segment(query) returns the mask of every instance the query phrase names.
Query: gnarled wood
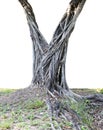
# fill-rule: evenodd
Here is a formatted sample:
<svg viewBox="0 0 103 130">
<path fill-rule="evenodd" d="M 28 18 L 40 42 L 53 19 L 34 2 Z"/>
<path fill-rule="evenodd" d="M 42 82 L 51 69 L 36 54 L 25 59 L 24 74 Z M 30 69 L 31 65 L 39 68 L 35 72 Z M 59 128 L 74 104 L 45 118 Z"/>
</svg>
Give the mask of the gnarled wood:
<svg viewBox="0 0 103 130">
<path fill-rule="evenodd" d="M 63 93 L 63 90 L 68 90 L 68 87 L 66 82 L 65 73 L 65 68 L 66 56 L 67 52 L 68 40 L 74 28 L 76 20 L 81 11 L 86 0 L 71 0 L 67 9 L 63 17 L 59 23 L 51 41 L 49 45 L 48 44 L 43 36 L 39 30 L 32 7 L 31 6 L 28 2 L 27 0 L 19 0 L 25 11 L 27 18 L 28 23 L 30 30 L 31 36 L 33 43 L 34 60 L 33 71 L 33 77 L 32 84 L 37 83 L 42 83 L 51 91 L 57 90 L 59 93 Z"/>
<path fill-rule="evenodd" d="M 50 112 L 50 116 L 58 116 L 62 115 L 67 121 L 70 116 L 73 125 L 73 129 L 80 130 L 80 125 L 76 122 L 79 122 L 79 119 L 77 115 L 73 113 L 73 111 L 69 108 L 67 104 L 64 105 L 62 101 L 64 99 L 72 101 L 77 101 L 83 97 L 81 96 L 76 94 L 71 91 L 68 86 L 66 82 L 65 71 L 65 67 L 67 51 L 68 43 L 70 36 L 74 29 L 76 21 L 80 13 L 81 12 L 86 0 L 71 0 L 66 11 L 58 25 L 54 33 L 51 41 L 49 45 L 41 33 L 37 24 L 33 10 L 31 6 L 28 2 L 27 0 L 19 0 L 25 11 L 28 23 L 33 44 L 34 57 L 33 72 L 33 76 L 32 85 L 37 84 L 40 86 L 46 87 L 47 89 L 47 96 L 48 94 L 47 100 L 47 104 Z M 72 115 L 75 115 L 75 120 L 74 120 Z M 52 124 L 52 128 L 55 129 L 53 126 Z M 71 116 L 69 115 L 71 112 Z M 51 120 L 52 122 L 52 118 L 50 118 Z"/>
<path fill-rule="evenodd" d="M 45 52 L 47 52 L 48 48 L 48 44 L 47 42 L 41 33 L 39 29 L 38 25 L 36 21 L 35 16 L 33 12 L 33 10 L 31 6 L 28 2 L 27 0 L 19 0 L 19 1 L 24 9 L 26 16 L 30 31 L 30 35 L 32 40 L 33 46 L 33 54 L 34 52 L 33 57 L 34 57 L 33 62 L 33 77 L 32 84 L 33 84 L 35 80 L 35 84 L 36 83 L 42 80 L 42 69 L 39 69 L 37 73 L 36 72 L 40 63 L 41 63 L 42 58 Z"/>
</svg>

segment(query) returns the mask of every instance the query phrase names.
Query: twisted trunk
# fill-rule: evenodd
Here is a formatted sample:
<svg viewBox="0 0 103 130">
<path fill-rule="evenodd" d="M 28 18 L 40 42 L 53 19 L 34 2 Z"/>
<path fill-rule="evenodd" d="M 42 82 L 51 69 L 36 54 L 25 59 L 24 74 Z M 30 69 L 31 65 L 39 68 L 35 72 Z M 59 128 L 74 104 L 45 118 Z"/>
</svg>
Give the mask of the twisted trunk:
<svg viewBox="0 0 103 130">
<path fill-rule="evenodd" d="M 65 66 L 67 51 L 68 44 L 68 40 L 74 28 L 76 20 L 81 11 L 86 0 L 71 0 L 66 11 L 58 25 L 55 31 L 52 39 L 49 45 L 43 36 L 40 31 L 34 15 L 33 10 L 31 6 L 28 2 L 27 0 L 19 0 L 19 1 L 24 9 L 27 19 L 30 30 L 30 33 L 33 44 L 34 59 L 33 60 L 33 74 L 32 85 L 37 84 L 44 86 L 51 92 L 56 91 L 60 94 L 63 94 L 64 92 L 69 90 L 68 86 L 66 82 L 65 73 Z"/>
<path fill-rule="evenodd" d="M 71 0 L 66 11 L 58 25 L 53 35 L 51 42 L 50 41 L 49 45 L 43 36 L 40 31 L 34 15 L 33 10 L 31 6 L 28 2 L 27 0 L 19 0 L 19 1 L 24 9 L 27 19 L 28 24 L 30 29 L 30 35 L 32 40 L 33 46 L 34 57 L 33 62 L 33 77 L 31 85 L 33 86 L 37 85 L 41 87 L 45 87 L 47 90 L 47 103 L 51 117 L 54 115 L 54 116 L 58 116 L 62 115 L 65 119 L 71 119 L 71 121 L 76 123 L 73 123 L 73 128 L 77 130 L 80 130 L 80 127 L 77 122 L 79 121 L 78 117 L 68 106 L 68 104 L 64 104 L 63 100 L 68 101 L 77 101 L 80 99 L 85 98 L 72 92 L 69 88 L 66 81 L 65 72 L 65 67 L 67 51 L 68 43 L 70 36 L 74 29 L 76 21 L 80 13 L 81 12 L 86 0 Z M 70 114 L 69 113 L 71 113 L 76 116 L 70 116 Z M 94 97 L 85 97 L 88 98 L 88 99 Z M 54 130 L 55 128 L 51 125 Z M 76 120 L 73 119 L 75 118 Z"/>
</svg>

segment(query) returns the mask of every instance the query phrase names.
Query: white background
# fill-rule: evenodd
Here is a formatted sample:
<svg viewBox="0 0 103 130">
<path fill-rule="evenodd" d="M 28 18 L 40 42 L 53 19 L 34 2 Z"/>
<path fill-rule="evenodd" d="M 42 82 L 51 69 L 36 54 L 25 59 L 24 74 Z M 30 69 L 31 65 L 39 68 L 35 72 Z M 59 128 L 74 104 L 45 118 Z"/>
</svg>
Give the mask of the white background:
<svg viewBox="0 0 103 130">
<path fill-rule="evenodd" d="M 79 17 L 77 21 L 76 26 L 73 32 L 69 41 L 68 52 L 67 60 L 66 69 L 67 80 L 69 87 L 76 88 L 103 88 L 103 13 L 103 0 L 96 1 L 98 0 L 87 0 L 82 12 Z M 24 12 L 21 6 L 17 0 L 12 0 L 8 1 L 4 0 L 0 4 L 0 88 L 22 88 L 26 87 L 30 84 L 32 77 L 32 45 L 29 33 L 29 31 Z M 36 17 L 38 23 L 41 31 L 47 40 L 49 42 L 56 27 L 61 18 L 65 11 L 69 2 L 68 0 L 29 0 L 33 7 Z"/>
</svg>

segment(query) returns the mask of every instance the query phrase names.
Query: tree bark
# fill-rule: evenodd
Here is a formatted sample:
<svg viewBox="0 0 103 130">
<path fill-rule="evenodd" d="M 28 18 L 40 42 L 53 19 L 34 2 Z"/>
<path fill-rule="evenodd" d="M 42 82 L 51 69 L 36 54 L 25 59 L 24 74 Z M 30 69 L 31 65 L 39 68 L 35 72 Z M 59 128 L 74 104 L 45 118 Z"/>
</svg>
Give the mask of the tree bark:
<svg viewBox="0 0 103 130">
<path fill-rule="evenodd" d="M 67 104 L 66 105 L 61 101 L 65 100 L 69 100 L 76 101 L 83 98 L 82 97 L 82 96 L 76 94 L 71 91 L 68 86 L 66 80 L 65 71 L 65 67 L 67 51 L 68 43 L 70 36 L 74 29 L 76 21 L 86 1 L 87 0 L 71 0 L 66 11 L 63 16 L 56 29 L 53 35 L 51 42 L 50 41 L 49 45 L 43 36 L 40 31 L 34 15 L 33 10 L 31 6 L 28 2 L 27 0 L 19 0 L 19 1 L 24 9 L 29 27 L 30 31 L 30 33 L 33 45 L 33 50 L 34 56 L 33 63 L 33 77 L 31 85 L 33 86 L 37 85 L 41 87 L 45 87 L 47 90 L 47 103 L 51 118 L 52 116 L 56 116 L 63 115 L 66 119 L 71 118 L 68 114 L 68 112 L 73 113 L 71 114 L 75 113 L 69 108 Z M 76 124 L 78 119 L 75 121 L 74 120 L 72 116 L 72 122 L 76 122 L 75 123 L 74 125 L 74 129 L 78 130 L 80 129 L 79 125 Z M 77 116 L 75 116 L 76 120 Z M 53 125 L 52 128 L 54 129 Z"/>
<path fill-rule="evenodd" d="M 66 82 L 65 73 L 65 66 L 68 43 L 68 40 L 74 28 L 76 20 L 81 11 L 86 0 L 71 0 L 66 11 L 58 25 L 51 41 L 49 45 L 41 33 L 37 24 L 33 10 L 31 6 L 28 2 L 27 0 L 19 0 L 19 1 L 24 9 L 27 19 L 30 30 L 30 33 L 33 44 L 34 59 L 33 60 L 33 77 L 32 84 L 41 84 L 47 87 L 49 91 L 53 92 L 55 90 L 59 92 L 60 93 L 58 94 L 63 93 L 64 90 L 69 90 L 68 86 Z"/>
</svg>

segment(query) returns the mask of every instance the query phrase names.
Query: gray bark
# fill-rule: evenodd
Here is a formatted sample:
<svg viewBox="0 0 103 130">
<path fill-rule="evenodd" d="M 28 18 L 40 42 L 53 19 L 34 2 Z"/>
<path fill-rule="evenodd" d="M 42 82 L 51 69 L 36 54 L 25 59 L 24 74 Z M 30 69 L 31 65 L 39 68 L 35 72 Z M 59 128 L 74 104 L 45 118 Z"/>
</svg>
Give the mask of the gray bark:
<svg viewBox="0 0 103 130">
<path fill-rule="evenodd" d="M 30 30 L 30 33 L 33 44 L 34 59 L 33 63 L 33 76 L 32 85 L 34 84 L 38 84 L 44 86 L 46 86 L 49 91 L 53 92 L 54 90 L 58 92 L 61 94 L 65 92 L 65 90 L 69 90 L 68 86 L 66 82 L 65 73 L 65 65 L 67 52 L 68 42 L 70 36 L 74 28 L 76 20 L 80 13 L 86 0 L 71 0 L 66 11 L 58 25 L 55 31 L 51 41 L 49 45 L 41 33 L 37 24 L 33 10 L 31 6 L 28 2 L 27 0 L 19 0 L 19 1 L 24 9 L 27 19 Z"/>
</svg>

